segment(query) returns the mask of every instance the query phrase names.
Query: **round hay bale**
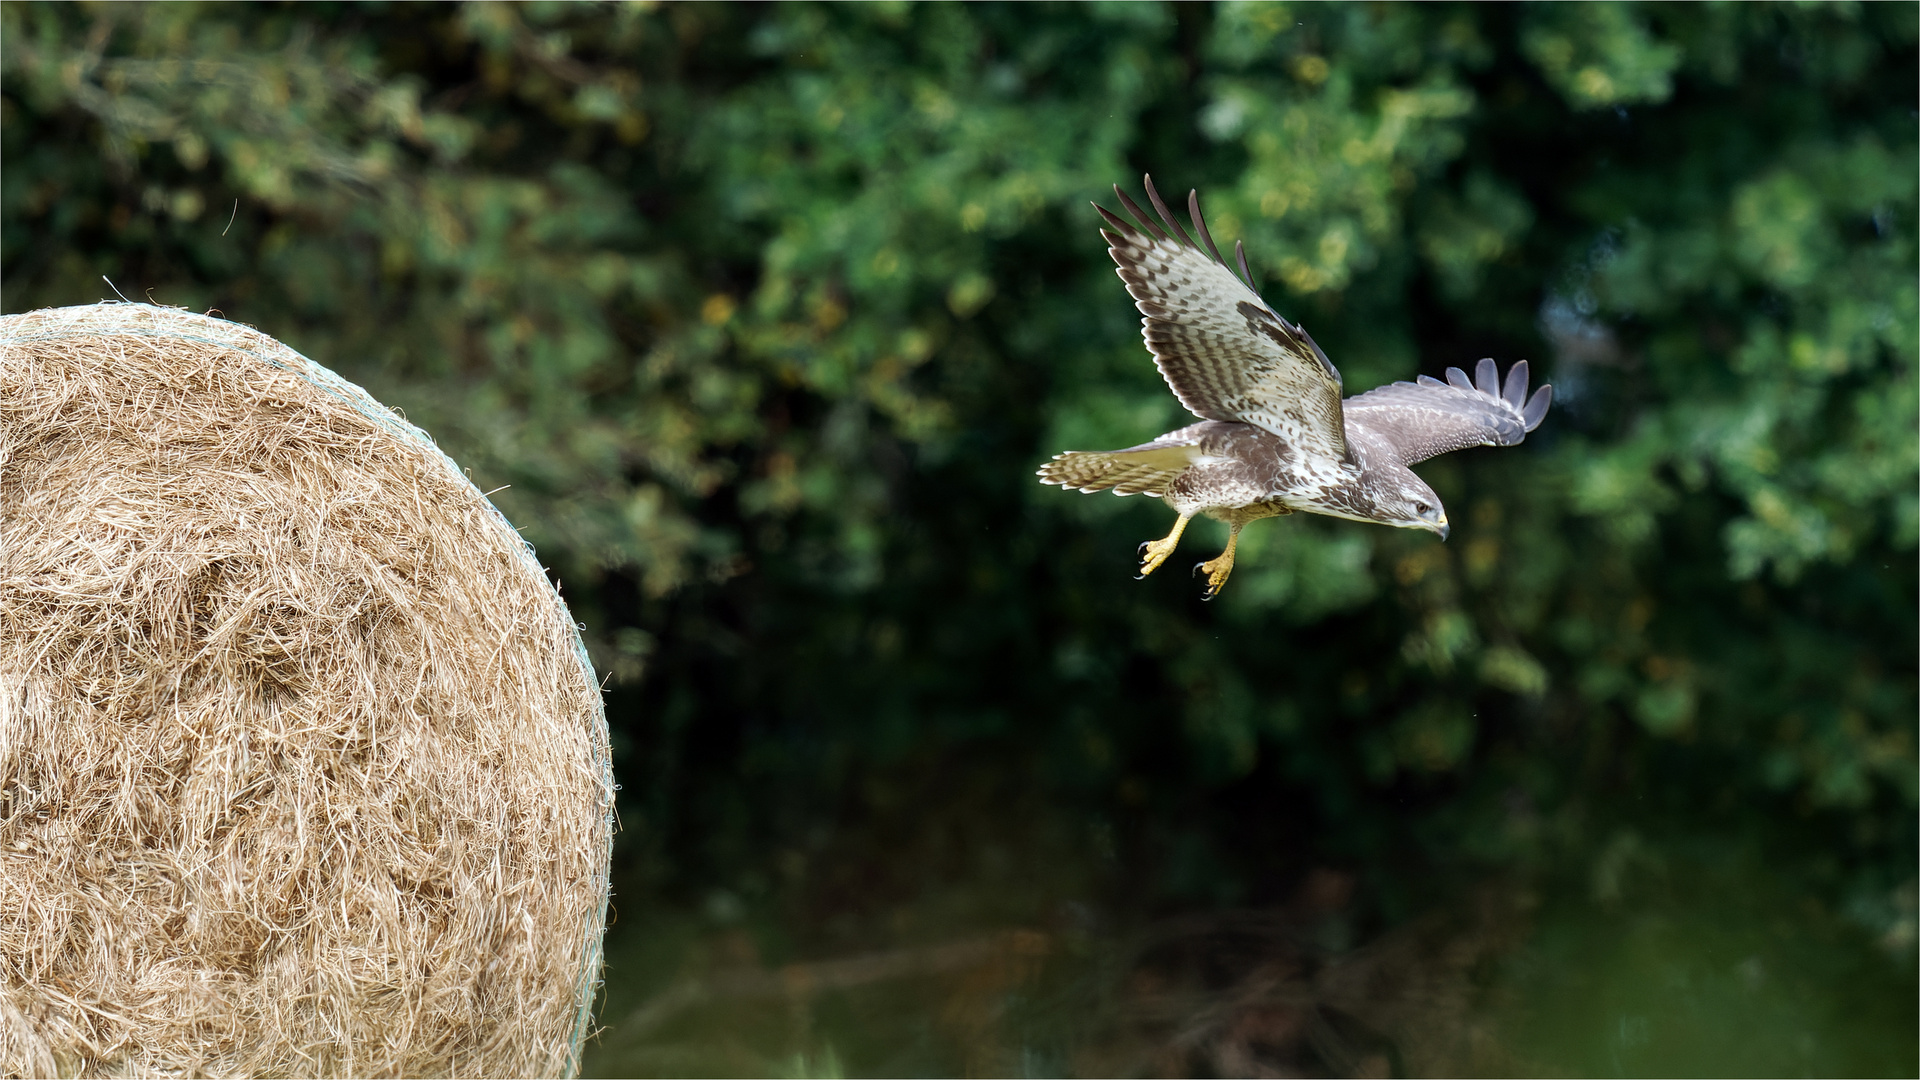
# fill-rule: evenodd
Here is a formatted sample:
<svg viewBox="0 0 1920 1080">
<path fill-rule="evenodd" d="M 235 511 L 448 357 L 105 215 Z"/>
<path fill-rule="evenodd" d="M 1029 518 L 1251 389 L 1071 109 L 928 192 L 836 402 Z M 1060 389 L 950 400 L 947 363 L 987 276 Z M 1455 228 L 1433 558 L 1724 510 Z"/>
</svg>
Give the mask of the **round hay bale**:
<svg viewBox="0 0 1920 1080">
<path fill-rule="evenodd" d="M 598 978 L 614 805 L 606 725 L 596 681 L 567 610 L 523 540 L 426 436 L 351 384 L 259 332 L 217 319 L 145 304 L 102 304 L 0 318 L 0 1072 L 22 1075 L 549 1075 L 575 1072 Z"/>
</svg>

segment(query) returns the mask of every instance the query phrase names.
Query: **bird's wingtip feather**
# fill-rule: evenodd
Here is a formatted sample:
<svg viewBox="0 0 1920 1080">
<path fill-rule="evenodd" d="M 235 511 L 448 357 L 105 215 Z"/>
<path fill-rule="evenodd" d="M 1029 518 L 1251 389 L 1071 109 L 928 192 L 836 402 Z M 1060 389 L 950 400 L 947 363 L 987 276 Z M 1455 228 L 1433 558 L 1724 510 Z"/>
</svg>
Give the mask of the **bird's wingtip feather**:
<svg viewBox="0 0 1920 1080">
<path fill-rule="evenodd" d="M 1500 394 L 1499 376 L 1496 361 L 1491 358 L 1482 358 L 1477 365 L 1475 375 L 1476 387 L 1481 393 L 1496 397 Z"/>
<path fill-rule="evenodd" d="M 1510 405 L 1516 409 L 1522 409 L 1527 399 L 1527 393 L 1530 377 L 1528 362 L 1523 359 L 1515 363 L 1509 370 L 1501 396 Z"/>
<path fill-rule="evenodd" d="M 1527 431 L 1532 431 L 1542 422 L 1550 407 L 1552 399 L 1552 385 L 1548 384 L 1540 387 L 1527 403 L 1523 411 L 1523 420 Z"/>
</svg>

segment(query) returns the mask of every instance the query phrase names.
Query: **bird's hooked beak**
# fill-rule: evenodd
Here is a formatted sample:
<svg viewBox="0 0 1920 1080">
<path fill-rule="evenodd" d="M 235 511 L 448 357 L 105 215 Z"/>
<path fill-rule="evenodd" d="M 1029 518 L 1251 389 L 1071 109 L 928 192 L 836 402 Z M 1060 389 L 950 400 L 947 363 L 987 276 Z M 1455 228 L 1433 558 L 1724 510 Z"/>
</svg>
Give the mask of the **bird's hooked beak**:
<svg viewBox="0 0 1920 1080">
<path fill-rule="evenodd" d="M 1439 537 L 1444 542 L 1448 537 L 1450 533 L 1450 526 L 1444 515 L 1432 526 L 1432 529 Z"/>
</svg>

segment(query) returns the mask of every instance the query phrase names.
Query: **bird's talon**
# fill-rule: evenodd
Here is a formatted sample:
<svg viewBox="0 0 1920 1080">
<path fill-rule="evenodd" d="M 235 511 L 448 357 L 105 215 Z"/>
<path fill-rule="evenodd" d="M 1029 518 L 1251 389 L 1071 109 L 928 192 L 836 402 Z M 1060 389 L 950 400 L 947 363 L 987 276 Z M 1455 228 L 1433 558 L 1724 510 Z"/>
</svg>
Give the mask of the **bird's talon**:
<svg viewBox="0 0 1920 1080">
<path fill-rule="evenodd" d="M 1238 534 L 1240 529 L 1236 526 L 1230 535 L 1229 543 L 1226 549 L 1219 557 L 1199 564 L 1195 569 L 1196 573 L 1203 571 L 1208 575 L 1208 583 L 1203 599 L 1210 600 L 1219 594 L 1231 573 L 1234 566 Z"/>
<path fill-rule="evenodd" d="M 1139 577 L 1144 577 L 1154 572 L 1176 548 L 1180 537 L 1188 520 L 1188 516 L 1182 516 L 1176 523 L 1168 535 L 1160 540 L 1143 542 L 1138 549 L 1141 562 Z"/>
</svg>

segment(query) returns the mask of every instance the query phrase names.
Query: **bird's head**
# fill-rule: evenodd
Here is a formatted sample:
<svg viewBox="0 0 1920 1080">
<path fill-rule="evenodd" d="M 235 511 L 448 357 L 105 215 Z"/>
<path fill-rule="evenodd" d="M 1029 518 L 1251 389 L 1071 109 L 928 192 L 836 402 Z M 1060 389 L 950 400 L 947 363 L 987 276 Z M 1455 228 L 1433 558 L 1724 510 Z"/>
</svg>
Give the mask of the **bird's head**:
<svg viewBox="0 0 1920 1080">
<path fill-rule="evenodd" d="M 1409 482 L 1400 486 L 1382 508 L 1388 511 L 1391 516 L 1385 523 L 1398 527 L 1420 529 L 1436 533 L 1443 541 L 1449 536 L 1450 528 L 1444 508 L 1439 498 L 1428 485 L 1409 474 Z"/>
</svg>

